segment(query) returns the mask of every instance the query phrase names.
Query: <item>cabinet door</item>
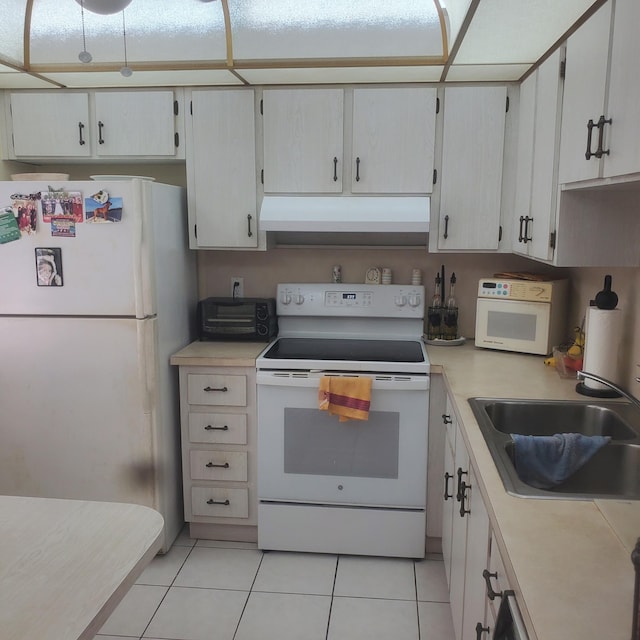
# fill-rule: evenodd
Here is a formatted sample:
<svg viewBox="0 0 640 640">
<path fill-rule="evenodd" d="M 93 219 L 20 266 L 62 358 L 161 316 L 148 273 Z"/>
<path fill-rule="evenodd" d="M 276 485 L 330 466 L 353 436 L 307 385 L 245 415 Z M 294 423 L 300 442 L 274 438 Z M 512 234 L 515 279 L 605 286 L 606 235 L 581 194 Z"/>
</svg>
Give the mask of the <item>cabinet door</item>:
<svg viewBox="0 0 640 640">
<path fill-rule="evenodd" d="M 353 94 L 352 189 L 353 193 L 431 193 L 433 181 L 436 97 L 436 90 L 428 88 L 387 88 L 361 89 L 355 88 Z"/>
<path fill-rule="evenodd" d="M 454 455 L 449 442 L 445 440 L 444 455 L 444 471 L 445 475 L 443 481 L 443 493 L 444 501 L 442 511 L 442 550 L 446 576 L 448 585 L 451 586 L 451 566 L 452 544 L 453 522 L 456 501 L 455 490 L 456 483 Z"/>
<path fill-rule="evenodd" d="M 611 11 L 611 2 L 604 5 L 567 40 L 566 61 L 562 115 L 561 142 L 559 174 L 559 183 L 566 183 L 595 178 L 599 176 L 600 162 L 595 156 L 588 160 L 585 156 L 587 149 L 588 127 L 589 120 L 598 121 L 604 110 L 607 73 Z M 596 151 L 598 144 L 598 128 L 592 130 L 591 150 Z"/>
<path fill-rule="evenodd" d="M 194 91 L 192 95 L 192 111 L 189 150 L 187 154 L 187 175 L 189 191 L 189 212 L 192 223 L 198 226 L 193 247 L 246 248 L 257 247 L 255 137 L 254 90 L 233 90 L 212 90 Z"/>
<path fill-rule="evenodd" d="M 454 87 L 445 89 L 442 170 L 438 241 L 438 249 L 457 250 L 497 250 L 499 241 L 500 214 L 506 102 L 506 87 Z"/>
<path fill-rule="evenodd" d="M 456 501 L 453 507 L 451 544 L 450 599 L 455 635 L 455 640 L 461 640 L 463 616 L 467 532 L 468 518 L 466 513 L 461 515 L 460 510 L 463 503 L 459 498 L 461 483 L 469 483 L 469 472 L 470 468 L 468 454 L 459 430 L 457 427 L 455 458 L 455 485 Z"/>
<path fill-rule="evenodd" d="M 640 38 L 638 38 L 638 26 L 640 22 L 640 2 L 636 0 L 616 0 L 611 54 L 610 77 L 607 117 L 613 119 L 609 129 L 609 145 L 610 153 L 605 160 L 605 176 L 614 176 L 640 172 L 640 104 L 640 76 L 637 62 L 640 58 Z"/>
<path fill-rule="evenodd" d="M 342 89 L 295 89 L 291 90 L 264 90 L 263 95 L 264 140 L 264 193 L 338 193 L 342 191 L 343 153 L 343 111 L 344 93 Z"/>
<path fill-rule="evenodd" d="M 96 155 L 101 156 L 155 156 L 170 157 L 176 154 L 174 118 L 174 95 L 172 91 L 138 91 L 134 92 L 95 92 Z"/>
<path fill-rule="evenodd" d="M 11 93 L 10 99 L 14 152 L 17 157 L 85 157 L 91 154 L 89 139 L 89 101 L 87 93 L 50 92 L 42 93 Z"/>
<path fill-rule="evenodd" d="M 489 518 L 478 487 L 474 471 L 470 467 L 469 472 L 469 486 L 466 491 L 467 508 L 468 512 L 464 596 L 464 609 L 462 631 L 462 638 L 476 638 L 476 624 L 484 625 L 486 614 L 486 584 L 482 573 L 488 567 L 490 536 L 490 529 Z"/>
<path fill-rule="evenodd" d="M 544 260 L 551 259 L 553 252 L 550 240 L 550 235 L 555 226 L 557 198 L 557 167 L 561 95 L 561 87 L 560 68 L 563 51 L 557 50 L 537 71 L 536 106 L 534 128 L 534 147 L 530 209 L 530 220 L 527 226 L 527 252 L 529 256 Z"/>
<path fill-rule="evenodd" d="M 512 244 L 514 252 L 527 255 L 528 249 L 525 234 L 525 225 L 530 214 L 532 181 L 534 154 L 534 137 L 536 101 L 537 73 L 532 73 L 520 86 L 516 182 L 516 193 L 514 210 L 513 239 Z"/>
</svg>

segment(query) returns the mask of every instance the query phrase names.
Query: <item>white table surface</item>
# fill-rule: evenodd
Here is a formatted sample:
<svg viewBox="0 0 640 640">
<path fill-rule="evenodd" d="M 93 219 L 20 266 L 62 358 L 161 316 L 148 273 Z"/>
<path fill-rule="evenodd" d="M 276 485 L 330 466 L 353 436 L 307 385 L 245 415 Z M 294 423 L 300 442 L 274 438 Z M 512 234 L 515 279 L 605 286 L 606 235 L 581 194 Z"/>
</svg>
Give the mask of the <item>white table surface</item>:
<svg viewBox="0 0 640 640">
<path fill-rule="evenodd" d="M 8 496 L 0 496 L 0 635 L 3 640 L 68 640 L 93 638 L 145 567 L 159 550 L 164 521 L 159 513 L 146 507 L 130 504 Z"/>
</svg>

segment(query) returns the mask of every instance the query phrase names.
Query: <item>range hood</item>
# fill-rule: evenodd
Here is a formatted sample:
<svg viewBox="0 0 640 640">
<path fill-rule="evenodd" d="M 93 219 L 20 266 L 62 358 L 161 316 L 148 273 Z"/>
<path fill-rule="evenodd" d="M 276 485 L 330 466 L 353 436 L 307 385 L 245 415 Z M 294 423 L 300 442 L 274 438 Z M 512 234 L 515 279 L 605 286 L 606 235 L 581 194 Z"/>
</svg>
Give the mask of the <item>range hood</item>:
<svg viewBox="0 0 640 640">
<path fill-rule="evenodd" d="M 260 230 L 270 232 L 278 244 L 310 244 L 403 245 L 426 245 L 429 226 L 430 200 L 428 196 L 379 196 L 264 196 L 259 221 Z"/>
</svg>

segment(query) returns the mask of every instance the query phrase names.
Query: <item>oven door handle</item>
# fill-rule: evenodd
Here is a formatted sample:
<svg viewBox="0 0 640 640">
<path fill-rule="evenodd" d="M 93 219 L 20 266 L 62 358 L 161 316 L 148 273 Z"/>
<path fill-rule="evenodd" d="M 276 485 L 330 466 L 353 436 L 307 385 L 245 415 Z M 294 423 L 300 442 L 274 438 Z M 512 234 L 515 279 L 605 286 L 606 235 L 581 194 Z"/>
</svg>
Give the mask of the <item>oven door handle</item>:
<svg viewBox="0 0 640 640">
<path fill-rule="evenodd" d="M 262 372 L 258 371 L 256 377 L 257 386 L 282 386 L 298 388 L 318 388 L 322 374 L 313 372 L 305 373 L 298 372 L 292 373 Z M 361 376 L 372 378 L 372 390 L 412 390 L 423 391 L 429 389 L 429 376 L 395 375 L 387 376 Z"/>
</svg>

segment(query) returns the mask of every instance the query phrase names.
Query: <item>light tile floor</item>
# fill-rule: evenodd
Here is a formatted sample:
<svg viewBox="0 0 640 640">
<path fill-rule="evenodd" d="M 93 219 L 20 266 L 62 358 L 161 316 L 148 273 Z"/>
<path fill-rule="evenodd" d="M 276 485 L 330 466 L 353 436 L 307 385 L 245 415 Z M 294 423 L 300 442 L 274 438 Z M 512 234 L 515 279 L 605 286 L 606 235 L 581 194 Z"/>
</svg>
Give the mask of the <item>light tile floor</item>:
<svg viewBox="0 0 640 640">
<path fill-rule="evenodd" d="M 190 539 L 184 531 L 166 555 L 155 557 L 96 636 L 96 640 L 412 640 L 453 640 L 454 635 L 442 556 L 433 555 L 422 561 L 374 557 L 278 552 L 263 553 L 253 544 Z"/>
</svg>

